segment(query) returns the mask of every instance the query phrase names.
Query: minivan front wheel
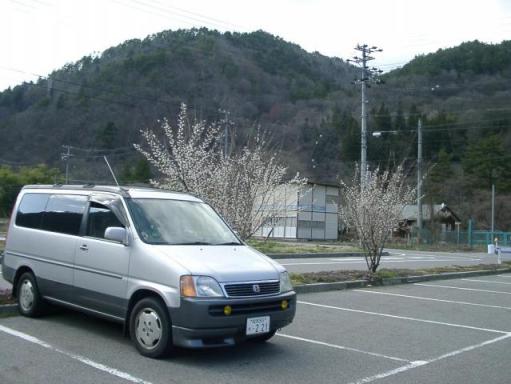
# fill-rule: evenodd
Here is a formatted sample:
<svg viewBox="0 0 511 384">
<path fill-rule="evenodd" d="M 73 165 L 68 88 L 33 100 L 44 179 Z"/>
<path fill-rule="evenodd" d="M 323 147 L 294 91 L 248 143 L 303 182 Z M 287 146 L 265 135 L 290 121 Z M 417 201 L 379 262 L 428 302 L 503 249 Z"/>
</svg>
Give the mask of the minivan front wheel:
<svg viewBox="0 0 511 384">
<path fill-rule="evenodd" d="M 28 317 L 37 317 L 43 312 L 44 304 L 40 295 L 34 275 L 30 272 L 26 272 L 19 278 L 17 287 L 18 309 L 21 314 Z"/>
<path fill-rule="evenodd" d="M 143 299 L 136 303 L 131 313 L 130 320 L 130 335 L 137 349 L 142 355 L 153 358 L 161 357 L 167 354 L 172 349 L 171 328 L 171 322 L 167 311 L 161 301 L 155 298 L 150 297 Z"/>
</svg>

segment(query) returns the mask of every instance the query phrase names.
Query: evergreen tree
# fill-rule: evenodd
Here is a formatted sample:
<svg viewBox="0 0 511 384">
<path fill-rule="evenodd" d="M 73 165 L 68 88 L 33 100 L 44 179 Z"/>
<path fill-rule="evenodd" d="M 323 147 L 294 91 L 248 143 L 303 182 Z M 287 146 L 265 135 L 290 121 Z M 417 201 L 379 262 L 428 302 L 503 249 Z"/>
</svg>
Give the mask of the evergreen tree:
<svg viewBox="0 0 511 384">
<path fill-rule="evenodd" d="M 118 130 L 114 122 L 109 121 L 102 130 L 98 131 L 97 140 L 99 146 L 106 149 L 111 149 L 115 147 L 115 138 L 116 140 Z"/>
<path fill-rule="evenodd" d="M 494 182 L 501 191 L 509 191 L 511 188 L 511 165 L 509 152 L 504 149 L 503 141 L 501 135 L 492 135 L 471 143 L 468 147 L 462 160 L 463 169 L 466 175 L 471 175 L 473 187 L 481 189 L 490 188 Z"/>
<path fill-rule="evenodd" d="M 437 159 L 426 175 L 425 185 L 426 187 L 426 194 L 430 196 L 431 200 L 435 202 L 443 201 L 447 201 L 449 197 L 449 190 L 448 186 L 452 182 L 454 174 L 451 163 L 452 161 L 452 157 L 445 149 L 441 149 L 438 154 Z"/>
</svg>

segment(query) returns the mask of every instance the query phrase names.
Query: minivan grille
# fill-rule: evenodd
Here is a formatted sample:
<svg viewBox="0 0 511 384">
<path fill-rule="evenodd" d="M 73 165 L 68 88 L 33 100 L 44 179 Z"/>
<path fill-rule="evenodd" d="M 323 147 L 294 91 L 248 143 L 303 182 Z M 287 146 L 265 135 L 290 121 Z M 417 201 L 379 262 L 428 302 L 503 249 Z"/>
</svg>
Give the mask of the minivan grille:
<svg viewBox="0 0 511 384">
<path fill-rule="evenodd" d="M 279 293 L 280 289 L 280 281 L 272 281 L 270 282 L 254 282 L 250 283 L 228 284 L 224 286 L 226 292 L 229 297 L 246 297 L 267 295 Z"/>
</svg>

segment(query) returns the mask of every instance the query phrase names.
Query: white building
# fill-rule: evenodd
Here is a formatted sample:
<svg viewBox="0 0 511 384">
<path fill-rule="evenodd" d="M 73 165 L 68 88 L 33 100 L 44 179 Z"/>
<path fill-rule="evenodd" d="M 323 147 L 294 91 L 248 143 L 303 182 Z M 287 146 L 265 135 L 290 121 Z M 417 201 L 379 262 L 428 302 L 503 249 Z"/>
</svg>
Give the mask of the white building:
<svg viewBox="0 0 511 384">
<path fill-rule="evenodd" d="M 271 218 L 264 223 L 255 234 L 256 236 L 287 239 L 334 240 L 338 239 L 338 220 L 339 186 L 315 183 L 307 183 L 306 185 L 284 186 L 276 192 L 271 203 L 261 208 L 265 211 L 271 211 Z"/>
</svg>

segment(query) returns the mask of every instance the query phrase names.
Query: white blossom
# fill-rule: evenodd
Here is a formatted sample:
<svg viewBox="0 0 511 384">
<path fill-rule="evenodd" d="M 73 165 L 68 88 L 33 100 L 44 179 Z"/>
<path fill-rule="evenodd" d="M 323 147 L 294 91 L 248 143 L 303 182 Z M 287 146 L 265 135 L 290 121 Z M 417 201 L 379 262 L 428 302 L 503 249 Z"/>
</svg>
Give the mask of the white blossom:
<svg viewBox="0 0 511 384">
<path fill-rule="evenodd" d="M 160 124 L 165 137 L 161 141 L 154 132 L 147 130 L 141 132 L 148 150 L 139 145 L 134 145 L 162 175 L 162 179 L 150 181 L 156 186 L 165 189 L 192 193 L 203 199 L 214 207 L 242 238 L 249 238 L 271 216 L 279 215 L 277 211 L 264 209 L 274 195 L 278 187 L 282 185 L 286 176 L 287 168 L 280 164 L 276 154 L 269 152 L 265 139 L 259 134 L 245 146 L 226 157 L 222 150 L 223 132 L 219 126 L 201 121 L 189 123 L 186 106 L 182 104 L 175 130 L 166 119 Z M 297 175 L 287 183 L 301 183 L 305 181 Z"/>
<path fill-rule="evenodd" d="M 361 189 L 357 171 L 350 185 L 341 180 L 341 185 L 345 201 L 340 208 L 341 219 L 351 228 L 355 230 L 363 248 L 368 269 L 370 274 L 375 273 L 379 265 L 384 245 L 391 235 L 394 228 L 398 226 L 404 206 L 412 203 L 416 195 L 416 189 L 406 184 L 406 179 L 402 166 L 393 171 L 386 170 L 382 172 L 378 169 L 366 173 L 366 181 Z"/>
</svg>

